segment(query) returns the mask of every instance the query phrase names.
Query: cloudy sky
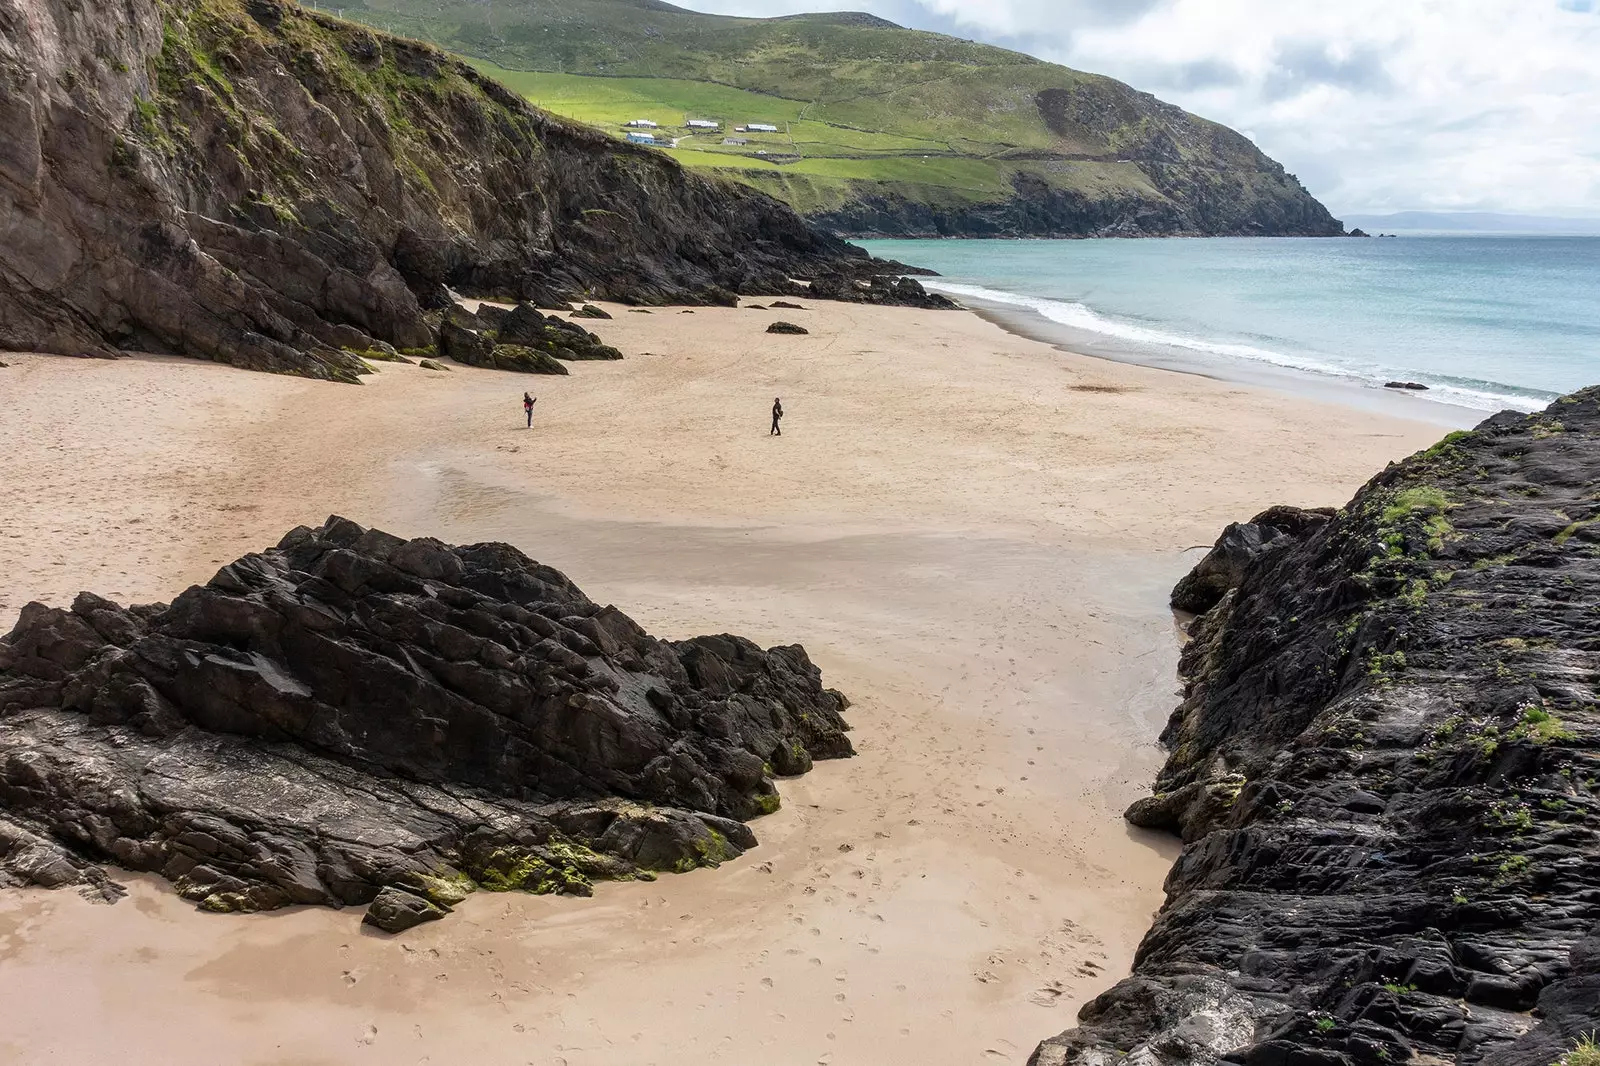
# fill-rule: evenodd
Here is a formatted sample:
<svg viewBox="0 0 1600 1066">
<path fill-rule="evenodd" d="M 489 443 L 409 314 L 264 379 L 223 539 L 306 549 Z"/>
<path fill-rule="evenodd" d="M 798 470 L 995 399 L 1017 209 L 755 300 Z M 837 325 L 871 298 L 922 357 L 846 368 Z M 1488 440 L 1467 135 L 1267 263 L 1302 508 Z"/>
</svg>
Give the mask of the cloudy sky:
<svg viewBox="0 0 1600 1066">
<path fill-rule="evenodd" d="M 848 0 L 677 0 L 697 10 L 753 16 L 846 8 L 872 11 L 898 23 L 996 43 L 1081 69 L 1107 74 L 1244 132 L 1285 165 L 1337 214 L 1422 209 L 1600 215 L 1600 0 Z"/>
</svg>

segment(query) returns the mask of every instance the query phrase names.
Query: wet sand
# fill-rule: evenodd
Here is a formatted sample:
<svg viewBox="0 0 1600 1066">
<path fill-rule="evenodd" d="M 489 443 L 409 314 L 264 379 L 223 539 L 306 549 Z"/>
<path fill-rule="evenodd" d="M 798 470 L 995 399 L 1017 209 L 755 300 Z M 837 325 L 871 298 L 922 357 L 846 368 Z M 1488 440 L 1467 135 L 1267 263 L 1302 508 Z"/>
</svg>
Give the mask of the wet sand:
<svg viewBox="0 0 1600 1066">
<path fill-rule="evenodd" d="M 1339 503 L 1384 463 L 1433 441 L 1436 428 L 1185 375 L 1069 356 L 966 314 L 824 305 L 780 314 L 813 330 L 807 338 L 765 335 L 772 312 L 658 309 L 589 325 L 630 357 L 551 379 L 387 365 L 361 388 L 255 375 L 178 359 L 92 362 L 19 355 L 0 375 L 0 439 L 10 470 L 0 492 L 0 626 L 32 597 L 64 604 L 79 587 L 136 600 L 165 599 L 233 557 L 334 512 L 405 535 L 509 540 L 668 638 L 731 630 L 766 644 L 801 642 L 851 700 L 858 756 L 781 783 L 783 810 L 754 824 L 762 846 L 724 868 L 599 889 L 592 900 L 478 894 L 449 919 L 392 939 L 362 932 L 357 911 L 303 910 L 248 917 L 201 915 L 153 879 L 130 878 L 131 898 L 108 908 L 60 891 L 0 893 L 0 1060 L 21 1062 L 318 1063 L 1022 1062 L 1038 1039 L 1071 1026 L 1076 1007 L 1124 973 L 1159 897 L 1173 842 L 1126 828 L 1119 811 L 1146 788 L 1162 757 L 1154 739 L 1174 702 L 1177 639 L 1165 592 L 1222 525 L 1277 502 Z M 773 395 L 787 408 L 782 439 L 765 433 Z M 533 430 L 523 428 L 522 389 L 538 394 Z"/>
</svg>

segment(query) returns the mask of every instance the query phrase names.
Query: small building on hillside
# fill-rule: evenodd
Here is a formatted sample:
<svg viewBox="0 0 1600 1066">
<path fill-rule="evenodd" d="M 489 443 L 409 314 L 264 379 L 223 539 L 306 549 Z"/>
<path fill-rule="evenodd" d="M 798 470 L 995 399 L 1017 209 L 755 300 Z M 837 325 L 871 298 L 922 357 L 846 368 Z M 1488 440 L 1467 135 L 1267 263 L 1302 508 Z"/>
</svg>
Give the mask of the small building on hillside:
<svg viewBox="0 0 1600 1066">
<path fill-rule="evenodd" d="M 652 134 L 645 132 L 636 132 L 630 131 L 625 134 L 626 140 L 631 143 L 646 145 L 656 145 L 664 143 L 660 141 Z"/>
<path fill-rule="evenodd" d="M 659 129 L 659 123 L 646 119 L 635 119 L 625 124 L 626 128 L 635 129 Z"/>
<path fill-rule="evenodd" d="M 749 132 L 774 133 L 780 132 L 778 126 L 772 124 L 760 123 L 751 123 L 745 128 Z"/>
<path fill-rule="evenodd" d="M 725 137 L 721 143 L 726 146 L 745 146 L 751 143 L 748 137 Z"/>
<path fill-rule="evenodd" d="M 720 128 L 720 123 L 715 121 L 702 119 L 690 119 L 685 122 L 686 128 L 702 130 L 715 130 Z"/>
</svg>

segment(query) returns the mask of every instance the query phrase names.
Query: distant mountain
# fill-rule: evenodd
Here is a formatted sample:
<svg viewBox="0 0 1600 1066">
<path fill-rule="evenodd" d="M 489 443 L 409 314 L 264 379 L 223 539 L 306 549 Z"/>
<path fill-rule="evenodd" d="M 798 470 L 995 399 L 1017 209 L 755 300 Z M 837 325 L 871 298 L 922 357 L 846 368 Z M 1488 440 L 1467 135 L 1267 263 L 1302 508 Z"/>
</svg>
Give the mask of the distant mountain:
<svg viewBox="0 0 1600 1066">
<path fill-rule="evenodd" d="M 1339 235 L 1343 227 L 1294 178 L 1240 134 L 1108 78 L 1047 64 L 1025 54 L 908 28 L 858 13 L 805 14 L 770 20 L 699 14 L 653 0 L 356 0 L 342 15 L 436 43 L 473 58 L 481 69 L 549 110 L 623 134 L 625 123 L 640 118 L 656 124 L 633 137 L 654 138 L 685 165 L 715 170 L 784 199 L 812 221 L 847 235 L 1080 236 L 1207 235 Z M 714 128 L 689 128 L 689 119 L 718 123 Z"/>
<path fill-rule="evenodd" d="M 1442 212 L 1409 211 L 1380 215 L 1348 215 L 1346 221 L 1349 226 L 1372 232 L 1399 230 L 1423 230 L 1459 232 L 1600 235 L 1600 218 L 1561 217 L 1484 212 Z"/>
</svg>

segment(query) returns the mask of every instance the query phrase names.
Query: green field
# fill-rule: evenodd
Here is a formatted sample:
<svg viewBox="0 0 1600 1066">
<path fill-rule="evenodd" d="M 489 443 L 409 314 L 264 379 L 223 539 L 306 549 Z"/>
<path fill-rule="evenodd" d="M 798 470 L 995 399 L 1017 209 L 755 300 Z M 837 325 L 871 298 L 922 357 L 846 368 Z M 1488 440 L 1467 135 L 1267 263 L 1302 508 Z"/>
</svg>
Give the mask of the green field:
<svg viewBox="0 0 1600 1066">
<path fill-rule="evenodd" d="M 1099 226 L 1122 215 L 1182 231 L 1227 230 L 1262 207 L 1328 217 L 1296 181 L 1240 135 L 1104 77 L 1047 64 L 1020 53 L 900 27 L 863 15 L 803 15 L 773 20 L 699 14 L 653 0 L 523 0 L 512 6 L 454 0 L 365 0 L 343 14 L 393 32 L 429 40 L 460 54 L 540 107 L 622 136 L 627 121 L 648 118 L 676 145 L 662 149 L 690 167 L 713 168 L 778 196 L 812 217 L 846 216 L 863 205 L 920 205 L 942 212 L 1014 202 L 1020 196 L 1068 202 Z M 734 127 L 754 122 L 776 125 L 778 134 L 735 134 Z M 690 118 L 721 122 L 716 133 L 689 131 Z M 748 137 L 747 145 L 724 144 L 727 136 Z"/>
<path fill-rule="evenodd" d="M 661 149 L 688 166 L 723 169 L 810 212 L 832 209 L 859 193 L 861 183 L 893 185 L 916 193 L 917 200 L 986 202 L 1004 199 L 1011 192 L 1011 175 L 1022 169 L 1038 172 L 1056 185 L 1086 189 L 1145 184 L 1135 167 L 1090 160 L 1056 160 L 1053 169 L 1004 158 L 1018 148 L 1037 148 L 1040 139 L 1021 122 L 995 123 L 988 134 L 1017 133 L 1015 140 L 978 142 L 979 123 L 915 115 L 882 99 L 810 102 L 785 99 L 733 87 L 683 79 L 616 77 L 510 70 L 485 60 L 472 60 L 473 65 L 546 110 L 600 127 L 620 137 L 627 122 L 642 118 L 659 123 L 658 137 L 674 139 L 676 147 Z M 940 125 L 970 135 L 960 141 L 917 135 Z M 735 133 L 735 127 L 753 122 L 780 126 L 781 133 Z M 718 132 L 699 132 L 684 126 L 690 118 L 721 122 Z M 748 140 L 747 146 L 724 145 L 727 136 Z M 847 115 L 853 124 L 832 120 Z M 930 103 L 924 86 L 923 105 Z"/>
</svg>

